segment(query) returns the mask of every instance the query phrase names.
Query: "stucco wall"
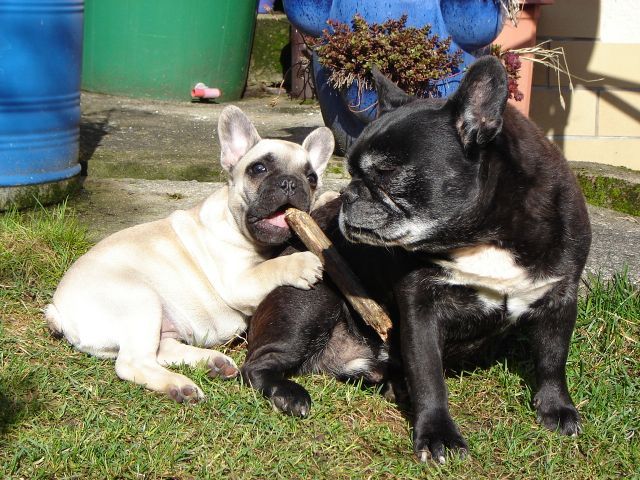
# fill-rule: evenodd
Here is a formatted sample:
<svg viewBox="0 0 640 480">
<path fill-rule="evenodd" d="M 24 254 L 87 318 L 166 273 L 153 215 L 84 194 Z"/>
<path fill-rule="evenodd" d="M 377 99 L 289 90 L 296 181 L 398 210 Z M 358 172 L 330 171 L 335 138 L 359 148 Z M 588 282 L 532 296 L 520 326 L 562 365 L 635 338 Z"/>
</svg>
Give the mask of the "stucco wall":
<svg viewBox="0 0 640 480">
<path fill-rule="evenodd" d="M 563 47 L 572 74 L 583 79 L 574 79 L 574 92 L 570 91 L 566 77 L 559 77 L 552 71 L 536 64 L 534 73 L 530 115 L 563 150 L 569 160 L 598 162 L 640 170 L 640 0 L 556 0 L 555 4 L 542 7 L 537 32 L 538 42 L 548 41 L 551 47 Z M 558 92 L 559 84 L 566 103 L 566 110 L 562 109 Z M 593 83 L 584 80 L 601 79 Z"/>
</svg>

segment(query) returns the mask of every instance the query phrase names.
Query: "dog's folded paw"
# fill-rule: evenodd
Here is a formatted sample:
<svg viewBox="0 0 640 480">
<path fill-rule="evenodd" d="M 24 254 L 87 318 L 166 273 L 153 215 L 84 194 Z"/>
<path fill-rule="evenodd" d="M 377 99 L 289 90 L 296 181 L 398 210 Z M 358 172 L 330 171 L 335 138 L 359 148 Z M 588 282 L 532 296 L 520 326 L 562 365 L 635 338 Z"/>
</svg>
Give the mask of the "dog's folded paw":
<svg viewBox="0 0 640 480">
<path fill-rule="evenodd" d="M 210 360 L 208 365 L 210 369 L 208 373 L 208 377 L 214 378 L 219 377 L 225 380 L 236 378 L 240 373 L 240 372 L 234 361 L 230 358 L 221 354 Z"/>
<path fill-rule="evenodd" d="M 445 413 L 441 415 L 435 415 L 424 421 L 419 425 L 414 425 L 414 450 L 419 461 L 426 462 L 430 459 L 438 463 L 442 464 L 446 463 L 447 455 L 453 453 L 457 454 L 464 458 L 468 452 L 466 442 L 459 432 L 455 424 L 449 415 Z"/>
<path fill-rule="evenodd" d="M 310 252 L 298 252 L 290 255 L 291 259 L 290 270 L 286 272 L 289 278 L 285 280 L 285 284 L 301 289 L 308 290 L 322 278 L 323 268 L 321 261 L 316 255 Z"/>
<path fill-rule="evenodd" d="M 204 400 L 205 396 L 201 389 L 194 384 L 181 386 L 175 385 L 170 386 L 167 391 L 167 395 L 172 399 L 179 403 L 186 403 L 193 404 L 197 403 L 202 400 Z"/>
<path fill-rule="evenodd" d="M 286 380 L 279 383 L 273 389 L 269 397 L 272 404 L 277 410 L 290 415 L 300 417 L 306 417 L 309 413 L 311 405 L 311 398 L 307 391 L 300 385 L 290 380 Z"/>
</svg>

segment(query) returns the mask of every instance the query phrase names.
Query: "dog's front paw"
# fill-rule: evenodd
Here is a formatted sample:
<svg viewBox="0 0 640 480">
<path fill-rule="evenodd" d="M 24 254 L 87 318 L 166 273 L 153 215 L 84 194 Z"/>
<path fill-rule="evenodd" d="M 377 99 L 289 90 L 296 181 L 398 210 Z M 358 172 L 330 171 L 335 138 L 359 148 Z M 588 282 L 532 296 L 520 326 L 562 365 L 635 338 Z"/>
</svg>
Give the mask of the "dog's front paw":
<svg viewBox="0 0 640 480">
<path fill-rule="evenodd" d="M 201 389 L 194 384 L 187 384 L 183 385 L 170 385 L 167 390 L 167 395 L 172 399 L 179 403 L 188 403 L 193 404 L 197 403 L 205 398 L 205 396 Z"/>
<path fill-rule="evenodd" d="M 291 255 L 290 264 L 286 274 L 285 284 L 301 289 L 305 290 L 309 289 L 322 278 L 323 268 L 321 261 L 316 255 L 310 252 L 298 252 Z"/>
<path fill-rule="evenodd" d="M 574 406 L 570 403 L 562 403 L 558 400 L 553 400 L 545 399 L 541 393 L 538 393 L 534 399 L 533 405 L 536 409 L 538 422 L 549 430 L 556 431 L 564 435 L 572 436 L 576 436 L 582 431 L 580 415 Z"/>
<path fill-rule="evenodd" d="M 229 357 L 220 353 L 218 355 L 208 361 L 208 368 L 209 366 L 208 376 L 212 378 L 220 377 L 222 379 L 226 380 L 236 378 L 240 373 L 240 372 L 234 361 Z"/>
<path fill-rule="evenodd" d="M 427 462 L 430 458 L 443 465 L 446 461 L 447 450 L 465 457 L 467 453 L 467 443 L 460 434 L 456 425 L 447 412 L 441 412 L 432 414 L 424 420 L 414 425 L 414 450 L 418 459 L 422 462 Z"/>
<path fill-rule="evenodd" d="M 276 409 L 282 412 L 293 416 L 306 417 L 310 411 L 311 403 L 311 398 L 307 391 L 300 385 L 290 380 L 284 380 L 273 387 L 273 389 L 269 397 L 272 404 Z"/>
</svg>

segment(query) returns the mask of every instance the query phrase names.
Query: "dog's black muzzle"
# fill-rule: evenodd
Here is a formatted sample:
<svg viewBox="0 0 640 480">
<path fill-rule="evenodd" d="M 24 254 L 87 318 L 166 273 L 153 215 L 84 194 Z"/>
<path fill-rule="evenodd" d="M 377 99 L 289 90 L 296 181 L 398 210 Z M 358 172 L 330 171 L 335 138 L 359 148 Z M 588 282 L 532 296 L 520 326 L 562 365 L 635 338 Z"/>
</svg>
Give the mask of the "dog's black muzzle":
<svg viewBox="0 0 640 480">
<path fill-rule="evenodd" d="M 342 218 L 341 225 L 344 234 L 349 234 L 344 229 L 370 230 L 374 230 L 383 226 L 388 220 L 388 213 L 381 203 L 373 199 L 371 192 L 367 186 L 360 179 L 353 179 L 342 193 L 342 208 L 341 212 Z"/>
<path fill-rule="evenodd" d="M 289 206 L 308 212 L 311 204 L 311 192 L 307 182 L 303 178 L 292 175 L 280 175 L 274 178 L 268 178 L 261 184 L 256 195 L 249 208 L 248 216 L 253 218 L 253 222 L 266 217 L 283 208 Z"/>
<path fill-rule="evenodd" d="M 258 242 L 268 245 L 281 244 L 290 238 L 291 232 L 286 224 L 281 221 L 286 209 L 292 207 L 308 212 L 311 206 L 311 190 L 305 178 L 293 175 L 285 174 L 266 179 L 260 186 L 254 198 L 247 211 L 246 223 L 250 233 Z"/>
</svg>

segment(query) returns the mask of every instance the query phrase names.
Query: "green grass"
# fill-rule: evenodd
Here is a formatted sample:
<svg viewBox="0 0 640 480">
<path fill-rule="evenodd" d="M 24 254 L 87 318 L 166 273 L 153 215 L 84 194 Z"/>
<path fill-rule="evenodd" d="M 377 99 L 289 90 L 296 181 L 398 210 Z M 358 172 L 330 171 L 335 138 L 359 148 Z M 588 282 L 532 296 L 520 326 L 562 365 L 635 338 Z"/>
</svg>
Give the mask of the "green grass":
<svg viewBox="0 0 640 480">
<path fill-rule="evenodd" d="M 26 309 L 28 305 L 41 304 L 47 300 L 63 274 L 75 259 L 89 248 L 90 244 L 86 238 L 86 229 L 79 225 L 75 218 L 69 215 L 65 204 L 49 209 L 40 208 L 29 212 L 23 213 L 14 210 L 0 214 L 0 291 L 0 314 L 21 305 Z"/>
<path fill-rule="evenodd" d="M 179 369 L 200 384 L 209 399 L 196 406 L 184 406 L 116 377 L 112 362 L 87 356 L 48 335 L 41 311 L 69 263 L 89 247 L 84 230 L 64 207 L 27 213 L 8 213 L 0 217 L 0 427 L 0 478 L 264 478 L 332 478 L 560 478 L 564 479 L 637 478 L 640 461 L 640 358 L 639 347 L 640 294 L 623 273 L 610 281 L 590 280 L 580 303 L 580 311 L 568 365 L 569 387 L 584 419 L 584 433 L 578 438 L 563 438 L 538 427 L 530 404 L 532 393 L 516 371 L 528 371 L 530 364 L 508 360 L 448 379 L 452 412 L 470 445 L 471 459 L 452 459 L 446 466 L 421 465 L 413 459 L 408 422 L 394 405 L 384 400 L 374 389 L 364 389 L 320 376 L 300 378 L 314 400 L 310 418 L 299 420 L 275 413 L 267 402 L 237 382 L 210 380 L 203 369 Z M 243 346 L 224 350 L 240 362 L 245 358 Z"/>
</svg>

